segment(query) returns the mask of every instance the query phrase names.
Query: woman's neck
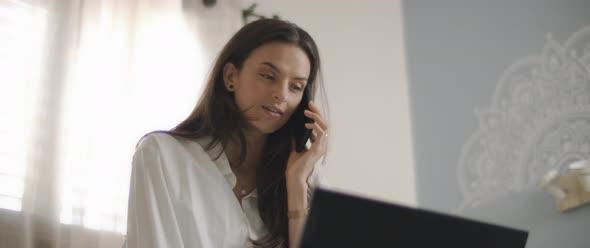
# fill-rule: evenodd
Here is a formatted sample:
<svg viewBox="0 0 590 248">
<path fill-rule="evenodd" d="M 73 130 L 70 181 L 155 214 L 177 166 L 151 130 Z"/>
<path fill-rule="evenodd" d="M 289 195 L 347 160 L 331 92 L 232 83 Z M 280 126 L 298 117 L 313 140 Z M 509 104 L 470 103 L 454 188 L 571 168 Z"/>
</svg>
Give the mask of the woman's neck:
<svg viewBox="0 0 590 248">
<path fill-rule="evenodd" d="M 240 151 L 241 145 L 238 139 L 230 139 L 225 147 L 225 152 L 229 162 L 235 172 L 243 175 L 247 175 L 254 176 L 256 171 L 256 167 L 260 160 L 261 155 L 263 151 L 266 141 L 268 135 L 264 134 L 249 132 L 245 131 L 244 133 L 246 140 L 246 155 L 243 161 L 240 162 Z"/>
</svg>

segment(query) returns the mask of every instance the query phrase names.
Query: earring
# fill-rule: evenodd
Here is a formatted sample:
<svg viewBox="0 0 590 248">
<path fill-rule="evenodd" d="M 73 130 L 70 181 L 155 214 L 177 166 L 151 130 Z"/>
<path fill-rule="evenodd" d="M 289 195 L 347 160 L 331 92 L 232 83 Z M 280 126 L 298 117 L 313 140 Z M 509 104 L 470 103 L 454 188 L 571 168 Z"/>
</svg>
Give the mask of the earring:
<svg viewBox="0 0 590 248">
<path fill-rule="evenodd" d="M 234 87 L 233 83 L 232 85 L 231 83 L 229 86 L 230 91 L 233 91 Z"/>
</svg>

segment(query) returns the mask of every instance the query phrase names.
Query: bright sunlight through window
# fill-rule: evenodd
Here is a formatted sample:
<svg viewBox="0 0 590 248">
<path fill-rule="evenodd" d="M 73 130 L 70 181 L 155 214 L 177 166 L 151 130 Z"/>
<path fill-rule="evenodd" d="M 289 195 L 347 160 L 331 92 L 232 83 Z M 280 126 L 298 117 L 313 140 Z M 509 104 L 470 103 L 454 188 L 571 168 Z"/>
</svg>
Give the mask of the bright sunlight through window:
<svg viewBox="0 0 590 248">
<path fill-rule="evenodd" d="M 107 9 L 98 9 L 99 15 L 83 22 L 77 42 L 72 48 L 73 57 L 63 60 L 72 63 L 65 66 L 67 76 L 64 85 L 63 99 L 55 99 L 60 105 L 61 115 L 53 118 L 59 125 L 57 164 L 59 173 L 59 185 L 60 219 L 62 223 L 82 226 L 86 228 L 126 233 L 127 207 L 131 162 L 136 143 L 143 134 L 155 130 L 170 129 L 189 115 L 198 99 L 204 75 L 203 57 L 198 39 L 185 24 L 181 11 L 152 13 L 131 26 L 129 16 L 116 16 Z M 23 1 L 7 0 L 0 2 L 0 144 L 0 208 L 21 212 L 23 199 L 27 199 L 25 191 L 26 167 L 32 153 L 27 151 L 33 133 L 34 115 L 43 108 L 38 101 L 43 57 L 47 13 Z"/>
<path fill-rule="evenodd" d="M 89 26 L 84 27 L 81 36 L 81 44 L 70 80 L 65 88 L 64 117 L 61 133 L 63 143 L 59 162 L 64 180 L 60 180 L 62 201 L 61 223 L 79 225 L 93 229 L 126 233 L 128 191 L 132 156 L 137 141 L 145 133 L 155 130 L 169 129 L 187 117 L 198 99 L 203 71 L 198 41 L 185 25 L 182 15 L 162 13 L 145 19 L 137 29 L 134 43 L 129 42 L 128 30 L 107 12 L 103 10 L 101 18 Z"/>
<path fill-rule="evenodd" d="M 27 157 L 27 141 L 30 137 L 38 90 L 41 51 L 46 21 L 46 12 L 21 1 L 1 1 L 0 6 L 0 117 L 0 152 L 0 208 L 21 211 L 24 188 L 24 182 Z"/>
</svg>

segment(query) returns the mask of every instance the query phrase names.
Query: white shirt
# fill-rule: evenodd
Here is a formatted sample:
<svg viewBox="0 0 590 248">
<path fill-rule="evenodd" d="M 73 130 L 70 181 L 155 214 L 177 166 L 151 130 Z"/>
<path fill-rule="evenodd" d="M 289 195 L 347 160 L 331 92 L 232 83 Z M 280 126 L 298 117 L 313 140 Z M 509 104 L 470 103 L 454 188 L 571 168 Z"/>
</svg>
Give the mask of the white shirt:
<svg viewBox="0 0 590 248">
<path fill-rule="evenodd" d="M 133 164 L 129 197 L 127 238 L 124 247 L 135 248 L 168 247 L 173 248 L 220 247 L 251 247 L 250 239 L 257 240 L 267 232 L 258 212 L 256 189 L 242 199 L 241 206 L 233 191 L 236 183 L 236 177 L 232 171 L 224 151 L 218 159 L 214 160 L 222 147 L 218 145 L 210 151 L 205 151 L 204 147 L 210 139 L 205 138 L 193 141 L 161 133 L 152 133 L 142 139 L 133 157 Z M 316 166 L 308 181 L 310 189 L 320 184 L 325 184 L 324 180 L 320 177 Z"/>
</svg>

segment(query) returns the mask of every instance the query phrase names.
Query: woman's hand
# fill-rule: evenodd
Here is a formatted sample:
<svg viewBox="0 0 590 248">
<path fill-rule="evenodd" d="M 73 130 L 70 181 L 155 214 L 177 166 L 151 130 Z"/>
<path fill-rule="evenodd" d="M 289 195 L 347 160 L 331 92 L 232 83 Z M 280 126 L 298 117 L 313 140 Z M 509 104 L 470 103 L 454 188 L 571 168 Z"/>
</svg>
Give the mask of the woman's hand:
<svg viewBox="0 0 590 248">
<path fill-rule="evenodd" d="M 306 128 L 311 129 L 312 133 L 310 137 L 311 147 L 300 153 L 296 152 L 294 141 L 293 143 L 291 152 L 287 164 L 286 175 L 287 182 L 299 184 L 303 184 L 306 183 L 308 178 L 311 174 L 315 165 L 319 159 L 325 155 L 327 148 L 327 143 L 328 141 L 327 136 L 328 126 L 326 122 L 322 117 L 317 106 L 310 101 L 309 104 L 309 110 L 305 110 L 305 116 L 314 120 L 314 123 L 305 123 Z"/>
<path fill-rule="evenodd" d="M 292 136 L 292 148 L 289 157 L 285 174 L 287 186 L 288 211 L 304 211 L 308 208 L 307 195 L 308 191 L 307 180 L 313 170 L 315 165 L 320 158 L 325 155 L 327 147 L 327 133 L 328 129 L 327 124 L 321 116 L 317 107 L 310 101 L 309 106 L 310 110 L 306 110 L 304 115 L 314 120 L 314 123 L 306 123 L 305 126 L 313 131 L 310 137 L 312 144 L 310 148 L 300 153 L 296 152 L 294 139 Z M 293 218 L 289 217 L 289 247 L 297 247 L 300 239 L 302 229 L 305 222 L 305 218 Z"/>
</svg>

